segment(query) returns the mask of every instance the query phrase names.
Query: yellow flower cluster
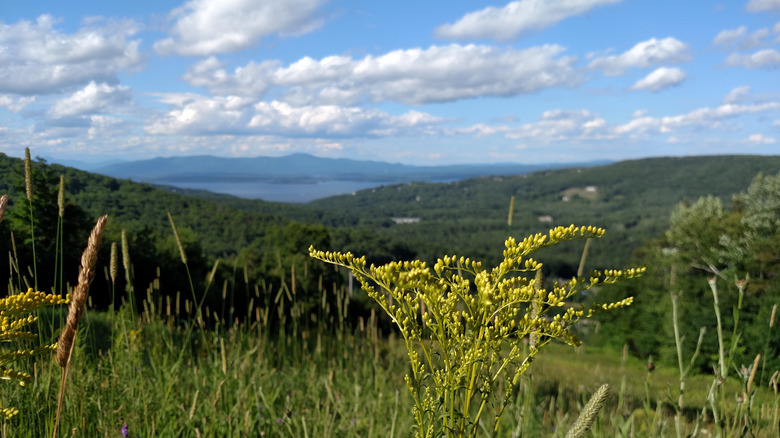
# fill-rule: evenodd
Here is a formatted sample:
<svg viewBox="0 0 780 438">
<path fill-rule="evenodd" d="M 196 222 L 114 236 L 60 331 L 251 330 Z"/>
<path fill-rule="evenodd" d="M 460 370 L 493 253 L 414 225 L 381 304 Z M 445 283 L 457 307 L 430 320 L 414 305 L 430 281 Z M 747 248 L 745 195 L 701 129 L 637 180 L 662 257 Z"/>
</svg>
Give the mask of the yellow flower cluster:
<svg viewBox="0 0 780 438">
<path fill-rule="evenodd" d="M 503 377 L 514 386 L 541 348 L 556 339 L 571 345 L 581 344 L 572 330 L 574 323 L 597 313 L 631 305 L 633 299 L 629 298 L 613 303 L 595 304 L 590 307 L 566 307 L 571 297 L 600 283 L 611 283 L 643 274 L 644 268 L 595 271 L 587 278 L 574 278 L 563 284 L 554 283 L 550 289 L 544 288 L 541 276 L 542 263 L 526 256 L 543 248 L 568 240 L 601 237 L 605 231 L 595 226 L 553 228 L 546 234 L 530 235 L 518 243 L 512 236 L 505 241 L 504 260 L 490 271 L 483 269 L 481 262 L 452 255 L 443 256 L 430 268 L 423 261 L 392 262 L 382 266 L 366 265 L 365 257 L 356 258 L 352 253 L 325 252 L 309 247 L 310 257 L 350 269 L 369 296 L 377 302 L 397 326 L 405 340 L 411 365 L 411 374 L 405 379 L 415 401 L 415 417 L 418 427 L 418 436 L 453 435 L 462 436 L 476 424 L 499 379 Z M 482 403 L 473 419 L 474 410 L 470 408 L 471 402 Z M 505 391 L 506 397 L 510 397 L 514 391 Z"/>
<path fill-rule="evenodd" d="M 58 295 L 35 291 L 31 288 L 26 292 L 13 295 L 0 299 L 0 343 L 8 343 L 16 341 L 27 341 L 36 339 L 37 335 L 24 328 L 37 321 L 37 317 L 31 312 L 46 306 L 68 303 L 69 297 L 63 298 Z M 31 380 L 31 376 L 27 373 L 12 369 L 7 366 L 20 359 L 32 357 L 56 349 L 56 343 L 29 349 L 0 349 L 0 380 L 14 380 L 23 386 Z M 18 410 L 12 407 L 0 408 L 0 416 L 9 419 L 18 414 Z"/>
<path fill-rule="evenodd" d="M 27 292 L 13 295 L 0 299 L 0 317 L 12 317 L 27 313 L 45 306 L 63 304 L 68 302 L 69 297 L 63 298 L 58 295 L 51 294 L 47 294 L 43 292 L 35 291 L 30 287 Z"/>
<path fill-rule="evenodd" d="M 0 408 L 0 416 L 4 418 L 9 420 L 16 416 L 19 412 L 18 409 L 14 408 Z"/>
</svg>

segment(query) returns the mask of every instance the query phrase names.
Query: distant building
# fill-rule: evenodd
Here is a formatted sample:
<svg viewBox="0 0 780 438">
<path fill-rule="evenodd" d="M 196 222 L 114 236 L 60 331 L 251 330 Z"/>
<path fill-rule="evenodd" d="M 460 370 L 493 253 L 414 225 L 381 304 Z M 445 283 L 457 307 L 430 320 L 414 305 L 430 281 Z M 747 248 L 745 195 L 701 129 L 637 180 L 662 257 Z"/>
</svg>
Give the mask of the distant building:
<svg viewBox="0 0 780 438">
<path fill-rule="evenodd" d="M 538 221 L 542 223 L 552 223 L 553 219 L 552 216 L 548 215 L 543 215 L 545 216 L 540 216 L 538 217 Z"/>
<path fill-rule="evenodd" d="M 394 217 L 390 219 L 396 224 L 407 224 L 416 223 L 420 222 L 421 219 L 418 217 Z"/>
</svg>

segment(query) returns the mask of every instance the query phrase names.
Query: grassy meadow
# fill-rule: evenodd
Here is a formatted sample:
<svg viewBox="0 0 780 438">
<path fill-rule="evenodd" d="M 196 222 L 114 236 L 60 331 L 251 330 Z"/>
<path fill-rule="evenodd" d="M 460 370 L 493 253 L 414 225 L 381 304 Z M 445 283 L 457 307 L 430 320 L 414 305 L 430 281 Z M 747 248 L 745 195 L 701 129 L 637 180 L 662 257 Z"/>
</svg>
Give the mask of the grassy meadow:
<svg viewBox="0 0 780 438">
<path fill-rule="evenodd" d="M 265 308 L 256 307 L 252 321 L 228 323 L 214 313 L 204 314 L 206 328 L 197 321 L 176 313 L 175 304 L 149 300 L 140 316 L 133 316 L 126 305 L 113 312 L 87 312 L 82 322 L 65 398 L 60 435 L 95 437 L 211 436 L 324 437 L 411 437 L 411 402 L 402 379 L 409 366 L 402 340 L 377 329 L 376 320 L 366 320 L 356 328 L 347 327 L 335 308 L 316 323 L 304 315 L 291 321 L 278 333 L 262 321 Z M 596 387 L 609 382 L 613 391 L 588 436 L 614 437 L 674 436 L 674 410 L 680 379 L 675 369 L 658 367 L 650 374 L 645 363 L 614 351 L 554 345 L 537 359 L 517 389 L 517 401 L 507 410 L 500 436 L 563 436 Z M 18 364 L 35 375 L 33 383 L 24 387 L 9 381 L 2 386 L 3 404 L 20 410 L 15 418 L 3 421 L 3 436 L 19 437 L 51 436 L 57 404 L 57 389 L 62 370 L 51 357 L 42 356 L 33 362 Z M 760 388 L 753 401 L 757 436 L 777 437 L 778 393 L 776 388 Z M 712 377 L 697 376 L 688 380 L 684 418 L 687 434 L 693 431 L 696 414 L 704 407 Z M 39 326 L 44 338 L 63 322 L 65 308 L 42 312 Z M 704 420 L 699 436 L 716 436 L 715 427 Z M 742 392 L 739 383 L 728 381 L 726 391 L 733 397 Z M 273 291 L 260 292 L 258 302 L 273 301 Z M 283 293 L 279 303 L 270 307 L 295 304 Z M 340 296 L 348 313 L 348 296 Z"/>
<path fill-rule="evenodd" d="M 0 364 L 31 375 L 26 386 L 6 377 L 0 384 L 0 407 L 18 409 L 18 413 L 2 420 L 1 437 L 79 436 L 84 437 L 414 437 L 413 404 L 403 377 L 411 371 L 406 347 L 390 320 L 377 310 L 356 303 L 365 301 L 362 290 L 299 279 L 312 274 L 313 259 L 294 266 L 280 286 L 262 280 L 247 286 L 241 308 L 236 308 L 227 284 L 213 284 L 219 260 L 204 281 L 193 282 L 173 217 L 169 217 L 172 231 L 182 255 L 177 278 L 190 278 L 174 295 L 159 288 L 172 273 L 158 268 L 156 277 L 149 284 L 135 285 L 127 240 L 102 241 L 111 253 L 80 272 L 91 271 L 99 281 L 113 285 L 124 279 L 122 290 L 114 286 L 106 308 L 91 305 L 92 297 L 87 298 L 67 368 L 58 363 L 60 352 L 45 351 L 30 358 L 18 353 L 55 342 L 68 325 L 69 306 L 60 304 L 34 310 L 29 330 L 38 335 L 36 339 L 4 337 Z M 477 436 L 524 437 L 564 437 L 592 395 L 602 384 L 609 384 L 612 391 L 585 436 L 604 437 L 731 436 L 780 437 L 780 372 L 766 370 L 766 379 L 755 379 L 760 357 L 748 368 L 733 367 L 724 380 L 710 374 L 691 372 L 692 357 L 686 352 L 675 366 L 637 358 L 594 342 L 605 328 L 592 324 L 578 328 L 585 345 L 576 348 L 554 343 L 542 352 L 514 387 L 498 386 L 499 395 L 512 392 L 497 434 L 489 423 L 476 425 Z M 36 285 L 39 271 L 62 269 L 55 266 L 21 266 L 14 248 L 9 257 L 8 297 L 20 294 L 32 286 L 48 291 L 49 285 Z M 19 314 L 0 307 L 5 331 Z M 79 276 L 79 285 L 64 286 L 74 301 L 87 274 Z M 740 348 L 736 336 L 731 345 L 721 346 L 722 356 Z M 203 301 L 207 294 L 222 289 L 221 301 Z M 315 291 L 296 289 L 296 284 L 318 284 Z M 669 332 L 677 332 L 676 319 L 668 318 Z M 738 317 L 738 312 L 722 309 L 724 318 Z M 32 224 L 38 213 L 29 206 L 27 213 Z M 669 338 L 669 351 L 684 340 Z M 62 241 L 62 227 L 52 239 Z M 318 297 L 314 304 L 301 296 Z"/>
</svg>

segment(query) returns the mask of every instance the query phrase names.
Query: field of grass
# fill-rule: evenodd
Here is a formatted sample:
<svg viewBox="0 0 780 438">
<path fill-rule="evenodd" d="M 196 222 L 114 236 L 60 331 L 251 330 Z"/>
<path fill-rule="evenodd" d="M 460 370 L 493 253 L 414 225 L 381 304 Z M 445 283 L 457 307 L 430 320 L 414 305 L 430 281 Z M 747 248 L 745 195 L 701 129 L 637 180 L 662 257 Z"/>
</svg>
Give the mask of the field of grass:
<svg viewBox="0 0 780 438">
<path fill-rule="evenodd" d="M 209 436 L 360 437 L 412 436 L 413 432 L 412 403 L 402 378 L 409 368 L 403 341 L 379 330 L 377 317 L 361 319 L 356 327 L 348 327 L 349 299 L 347 292 L 322 290 L 324 303 L 334 299 L 342 304 L 336 309 L 320 308 L 315 316 L 296 314 L 277 328 L 268 325 L 265 312 L 296 305 L 294 296 L 258 290 L 253 302 L 266 303 L 252 309 L 252 320 L 232 323 L 205 309 L 201 318 L 193 318 L 189 299 L 145 300 L 140 316 L 133 314 L 127 304 L 109 312 L 87 311 L 81 325 L 63 407 L 60 435 L 95 437 Z M 649 373 L 646 363 L 610 350 L 574 348 L 554 344 L 538 358 L 517 389 L 517 400 L 506 412 L 500 436 L 563 436 L 591 394 L 603 383 L 611 384 L 612 393 L 594 425 L 591 436 L 674 436 L 674 410 L 680 378 L 674 369 L 660 367 Z M 52 435 L 57 405 L 57 389 L 62 370 L 50 356 L 43 355 L 33 362 L 18 364 L 34 375 L 33 383 L 23 387 L 9 381 L 0 386 L 2 405 L 18 407 L 20 414 L 3 422 L 2 436 L 35 437 Z M 778 393 L 765 386 L 752 399 L 757 436 L 777 436 Z M 693 430 L 695 417 L 705 404 L 711 376 L 698 376 L 688 379 L 685 415 L 686 434 Z M 41 310 L 39 324 L 42 339 L 51 339 L 65 319 L 66 308 Z M 730 398 L 741 392 L 738 381 L 729 379 L 725 385 Z M 700 436 L 715 436 L 715 427 L 705 419 Z"/>
<path fill-rule="evenodd" d="M 297 320 L 277 334 L 258 320 L 231 325 L 213 320 L 209 328 L 202 328 L 194 321 L 179 321 L 164 303 L 147 302 L 145 314 L 136 318 L 123 308 L 116 312 L 87 312 L 79 336 L 79 344 L 72 363 L 60 429 L 61 436 L 108 437 L 198 436 L 371 437 L 406 437 L 412 435 L 411 401 L 403 381 L 409 363 L 402 341 L 379 333 L 373 320 L 355 328 L 334 328 L 325 323 L 314 326 Z M 613 391 L 595 424 L 591 436 L 674 436 L 673 404 L 680 379 L 675 370 L 660 368 L 649 374 L 645 363 L 613 352 L 554 345 L 536 360 L 530 372 L 517 388 L 517 402 L 508 409 L 501 436 L 562 436 L 597 386 L 609 382 Z M 33 384 L 23 387 L 10 382 L 2 384 L 2 403 L 19 408 L 19 415 L 3 422 L 3 436 L 28 437 L 51 436 L 57 403 L 57 388 L 62 371 L 51 357 L 44 356 L 26 366 L 35 377 Z M 778 395 L 769 388 L 760 388 L 754 401 L 760 436 L 775 437 Z M 692 419 L 704 404 L 711 377 L 699 376 L 688 380 L 687 432 L 693 429 Z M 64 310 L 42 313 L 44 335 L 64 317 Z M 740 393 L 736 382 L 728 381 L 729 395 Z M 713 424 L 704 424 L 705 436 L 715 436 Z M 189 324 L 196 326 L 187 338 Z"/>
</svg>

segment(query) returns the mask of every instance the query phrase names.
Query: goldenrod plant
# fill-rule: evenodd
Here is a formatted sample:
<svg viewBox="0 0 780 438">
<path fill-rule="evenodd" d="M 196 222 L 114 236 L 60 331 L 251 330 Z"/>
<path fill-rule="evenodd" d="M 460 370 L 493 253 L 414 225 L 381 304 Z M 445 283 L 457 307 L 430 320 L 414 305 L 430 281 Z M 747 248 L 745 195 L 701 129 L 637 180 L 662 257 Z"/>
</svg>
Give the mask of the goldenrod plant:
<svg viewBox="0 0 780 438">
<path fill-rule="evenodd" d="M 35 312 L 44 306 L 62 304 L 67 302 L 67 297 L 63 298 L 58 295 L 48 294 L 29 288 L 27 292 L 16 294 L 0 299 L 0 379 L 17 381 L 22 387 L 31 380 L 30 374 L 22 371 L 15 370 L 10 365 L 21 359 L 35 356 L 56 349 L 56 343 L 29 348 L 23 343 L 37 339 L 37 335 L 29 331 L 29 326 L 36 322 L 38 318 Z M 0 405 L 0 417 L 8 419 L 15 417 L 19 412 L 16 408 Z M 3 195 L 0 199 L 0 221 L 2 221 L 9 196 Z"/>
<path fill-rule="evenodd" d="M 576 295 L 595 286 L 641 275 L 645 268 L 595 271 L 588 277 L 575 277 L 562 284 L 555 282 L 550 290 L 544 287 L 541 276 L 542 263 L 528 256 L 543 248 L 567 241 L 601 237 L 605 230 L 590 226 L 552 228 L 549 233 L 532 235 L 519 242 L 511 237 L 506 240 L 503 261 L 491 270 L 484 269 L 481 262 L 455 256 L 443 256 L 432 267 L 421 261 L 392 262 L 381 266 L 367 265 L 366 257 L 356 257 L 351 253 L 325 252 L 309 247 L 310 257 L 350 269 L 365 291 L 388 314 L 403 336 L 411 366 L 406 382 L 414 403 L 413 413 L 418 437 L 456 437 L 475 436 L 480 433 L 496 436 L 501 416 L 516 394 L 514 390 L 536 355 L 554 339 L 573 346 L 582 344 L 572 329 L 575 323 L 596 313 L 631 305 L 633 298 L 587 307 L 570 305 L 569 300 Z"/>
<path fill-rule="evenodd" d="M 0 380 L 14 380 L 23 386 L 31 380 L 31 374 L 13 369 L 10 365 L 20 359 L 33 357 L 57 349 L 57 343 L 47 344 L 31 348 L 18 344 L 37 339 L 37 334 L 32 333 L 28 327 L 37 321 L 38 317 L 33 313 L 42 307 L 66 303 L 67 299 L 57 295 L 36 291 L 31 288 L 26 292 L 0 299 L 0 344 Z M 0 417 L 10 419 L 19 413 L 18 409 L 0 405 Z M 11 347 L 6 347 L 10 343 Z"/>
</svg>

